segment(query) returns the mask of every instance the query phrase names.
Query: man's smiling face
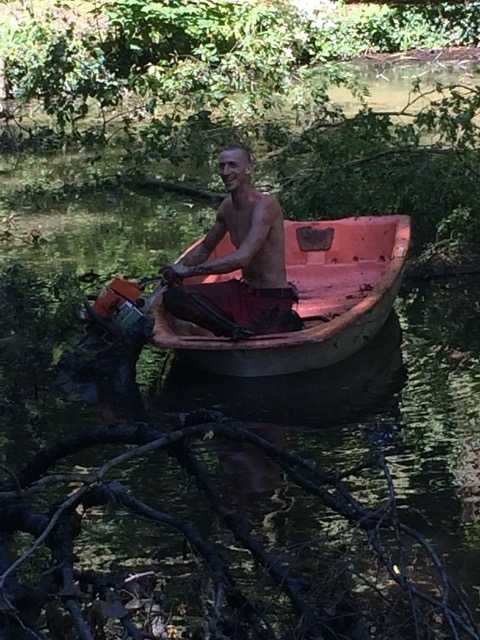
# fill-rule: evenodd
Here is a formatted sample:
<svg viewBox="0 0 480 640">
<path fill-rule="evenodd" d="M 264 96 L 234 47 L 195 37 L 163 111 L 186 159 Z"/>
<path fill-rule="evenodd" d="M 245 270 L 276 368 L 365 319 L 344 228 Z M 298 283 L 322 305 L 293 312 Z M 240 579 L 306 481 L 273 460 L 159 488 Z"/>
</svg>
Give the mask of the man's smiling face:
<svg viewBox="0 0 480 640">
<path fill-rule="evenodd" d="M 231 192 L 237 189 L 242 185 L 250 182 L 250 176 L 251 164 L 247 152 L 241 149 L 229 149 L 220 153 L 219 158 L 219 173 L 228 192 Z"/>
</svg>

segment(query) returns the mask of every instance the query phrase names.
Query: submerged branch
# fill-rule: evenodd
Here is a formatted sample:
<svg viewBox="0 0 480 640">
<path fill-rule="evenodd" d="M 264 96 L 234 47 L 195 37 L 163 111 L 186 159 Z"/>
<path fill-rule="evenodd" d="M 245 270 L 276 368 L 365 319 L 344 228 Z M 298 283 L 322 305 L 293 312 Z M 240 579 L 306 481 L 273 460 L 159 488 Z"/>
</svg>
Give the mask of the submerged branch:
<svg viewBox="0 0 480 640">
<path fill-rule="evenodd" d="M 156 523 L 163 524 L 180 532 L 203 559 L 209 568 L 214 581 L 219 592 L 225 592 L 227 602 L 231 607 L 247 617 L 254 626 L 257 636 L 266 640 L 275 640 L 276 636 L 273 630 L 263 618 L 261 614 L 236 587 L 234 580 L 224 561 L 213 545 L 204 540 L 200 533 L 191 523 L 176 518 L 169 514 L 149 506 L 129 494 L 121 484 L 114 482 L 108 485 L 106 489 L 121 505 L 127 508 L 133 513 Z"/>
<path fill-rule="evenodd" d="M 438 555 L 422 535 L 403 524 L 398 517 L 394 485 L 387 466 L 381 456 L 373 456 L 349 471 L 341 474 L 322 469 L 315 463 L 281 449 L 236 423 L 208 423 L 189 426 L 168 425 L 169 431 L 154 423 L 124 424 L 107 427 L 96 427 L 58 443 L 38 453 L 14 478 L 22 493 L 48 486 L 47 477 L 60 482 L 62 475 L 44 475 L 56 464 L 67 456 L 93 446 L 112 444 L 134 446 L 85 474 L 74 478 L 83 485 L 62 501 L 51 516 L 35 521 L 36 538 L 32 545 L 0 575 L 0 586 L 6 603 L 10 604 L 5 581 L 44 543 L 51 547 L 54 562 L 59 566 L 64 603 L 82 640 L 89 640 L 93 637 L 79 605 L 74 565 L 72 524 L 69 519 L 78 505 L 83 504 L 84 508 L 113 501 L 137 515 L 159 525 L 164 525 L 181 533 L 208 568 L 215 594 L 224 594 L 225 598 L 214 598 L 213 613 L 216 620 L 223 619 L 225 606 L 246 623 L 256 637 L 266 640 L 276 636 L 261 609 L 240 591 L 221 553 L 188 521 L 151 506 L 131 495 L 127 488 L 115 482 L 105 483 L 106 476 L 119 465 L 164 450 L 192 477 L 223 524 L 288 600 L 297 620 L 297 632 L 304 638 L 317 638 L 334 631 L 338 624 L 337 615 L 325 607 L 326 595 L 321 588 L 312 601 L 312 585 L 306 578 L 293 576 L 290 568 L 274 553 L 268 550 L 254 533 L 245 517 L 225 505 L 207 468 L 189 446 L 191 440 L 203 438 L 206 433 L 237 443 L 255 447 L 279 466 L 290 479 L 307 494 L 316 496 L 319 501 L 359 531 L 363 531 L 379 564 L 404 593 L 410 608 L 416 635 L 420 637 L 420 630 L 426 623 L 420 604 L 427 605 L 442 616 L 453 637 L 480 638 L 479 632 L 468 606 L 452 584 Z M 345 480 L 371 468 L 383 470 L 389 499 L 381 505 L 366 505 L 356 499 Z M 431 591 L 419 586 L 408 574 L 405 540 L 413 538 L 436 571 L 435 587 Z M 132 638 L 141 638 L 141 632 L 122 616 L 121 623 Z M 393 561 L 385 543 L 388 538 L 388 546 L 394 541 L 401 560 L 399 568 Z M 19 488 L 10 489 L 4 484 L 4 494 L 0 493 L 0 502 L 19 494 Z M 17 530 L 24 530 L 24 523 L 20 518 Z M 70 474 L 64 474 L 66 484 L 73 478 Z"/>
<path fill-rule="evenodd" d="M 44 529 L 31 546 L 5 571 L 0 576 L 0 594 L 3 594 L 7 578 L 11 575 L 27 560 L 31 557 L 37 548 L 45 542 L 52 531 L 63 514 L 79 502 L 81 497 L 87 492 L 89 486 L 83 486 L 71 494 L 60 506 L 55 512 Z"/>
</svg>

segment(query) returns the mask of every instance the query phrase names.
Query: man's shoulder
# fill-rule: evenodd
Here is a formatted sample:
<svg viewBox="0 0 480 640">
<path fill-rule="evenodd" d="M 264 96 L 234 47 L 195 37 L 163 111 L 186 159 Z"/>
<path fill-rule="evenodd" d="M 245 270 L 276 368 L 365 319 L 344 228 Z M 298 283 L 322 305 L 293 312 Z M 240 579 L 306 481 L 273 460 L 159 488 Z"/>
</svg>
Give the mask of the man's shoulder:
<svg viewBox="0 0 480 640">
<path fill-rule="evenodd" d="M 217 209 L 217 217 L 220 217 L 227 212 L 232 208 L 232 202 L 231 197 L 229 194 L 220 204 Z"/>
<path fill-rule="evenodd" d="M 256 190 L 255 197 L 255 204 L 268 209 L 277 213 L 281 214 L 282 212 L 281 206 L 278 200 L 274 195 L 257 191 Z"/>
</svg>

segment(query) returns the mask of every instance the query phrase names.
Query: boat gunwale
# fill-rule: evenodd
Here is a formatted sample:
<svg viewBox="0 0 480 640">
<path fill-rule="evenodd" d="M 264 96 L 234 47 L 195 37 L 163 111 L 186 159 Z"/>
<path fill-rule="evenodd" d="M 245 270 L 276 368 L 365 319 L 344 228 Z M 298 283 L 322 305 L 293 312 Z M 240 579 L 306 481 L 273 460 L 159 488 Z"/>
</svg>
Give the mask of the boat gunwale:
<svg viewBox="0 0 480 640">
<path fill-rule="evenodd" d="M 151 341 L 153 345 L 160 348 L 213 351 L 237 351 L 285 348 L 316 343 L 326 341 L 360 319 L 377 306 L 401 276 L 405 264 L 410 242 L 410 216 L 397 214 L 384 216 L 353 216 L 333 221 L 325 221 L 321 220 L 317 222 L 339 222 L 358 221 L 365 217 L 374 218 L 377 222 L 396 219 L 396 228 L 391 257 L 385 273 L 372 290 L 361 300 L 347 311 L 326 323 L 321 321 L 313 326 L 299 331 L 271 334 L 239 341 L 233 341 L 228 337 L 193 336 L 177 336 L 157 338 Z"/>
</svg>

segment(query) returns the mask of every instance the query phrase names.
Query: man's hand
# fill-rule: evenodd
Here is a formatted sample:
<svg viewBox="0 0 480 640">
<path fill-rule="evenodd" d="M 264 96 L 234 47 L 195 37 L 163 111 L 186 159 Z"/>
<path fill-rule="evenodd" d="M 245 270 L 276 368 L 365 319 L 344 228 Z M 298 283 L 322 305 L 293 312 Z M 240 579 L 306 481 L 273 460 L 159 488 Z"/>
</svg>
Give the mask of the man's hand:
<svg viewBox="0 0 480 640">
<path fill-rule="evenodd" d="M 174 284 L 180 282 L 185 278 L 191 275 L 191 268 L 186 266 L 181 263 L 174 263 L 176 264 L 171 264 L 162 269 L 162 274 L 168 284 Z"/>
</svg>

